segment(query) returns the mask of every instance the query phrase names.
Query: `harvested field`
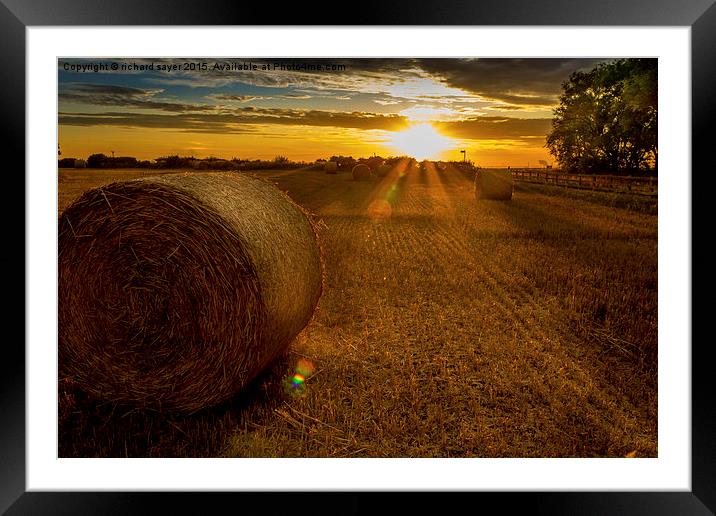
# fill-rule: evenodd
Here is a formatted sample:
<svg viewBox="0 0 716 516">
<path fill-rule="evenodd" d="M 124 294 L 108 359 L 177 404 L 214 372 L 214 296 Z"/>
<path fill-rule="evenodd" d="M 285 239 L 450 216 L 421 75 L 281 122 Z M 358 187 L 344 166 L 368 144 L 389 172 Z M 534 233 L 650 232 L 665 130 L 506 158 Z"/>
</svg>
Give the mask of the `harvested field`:
<svg viewBox="0 0 716 516">
<path fill-rule="evenodd" d="M 511 203 L 475 199 L 472 181 L 450 166 L 439 174 L 400 163 L 378 181 L 354 181 L 351 175 L 330 176 L 320 169 L 256 173 L 272 180 L 294 200 L 323 220 L 320 236 L 324 254 L 325 284 L 314 318 L 279 361 L 232 401 L 188 417 L 138 413 L 120 406 L 95 404 L 66 378 L 60 378 L 60 456 L 390 457 L 657 457 L 657 217 L 653 214 L 552 194 L 543 189 L 515 188 Z M 87 188 L 157 171 L 59 170 L 59 212 Z M 287 389 L 285 380 L 295 374 L 300 359 L 313 365 L 300 390 Z"/>
<path fill-rule="evenodd" d="M 474 184 L 475 186 L 475 195 L 478 200 L 486 199 L 495 200 L 511 200 L 513 191 L 513 181 L 509 171 L 504 171 L 485 169 L 476 171 Z"/>
</svg>

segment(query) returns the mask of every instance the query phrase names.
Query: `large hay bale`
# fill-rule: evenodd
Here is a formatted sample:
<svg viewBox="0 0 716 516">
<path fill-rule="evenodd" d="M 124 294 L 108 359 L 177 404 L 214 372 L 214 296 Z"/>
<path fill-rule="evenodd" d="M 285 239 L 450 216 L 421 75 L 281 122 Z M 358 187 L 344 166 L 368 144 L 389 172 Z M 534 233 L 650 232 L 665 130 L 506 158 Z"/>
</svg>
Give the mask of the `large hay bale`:
<svg viewBox="0 0 716 516">
<path fill-rule="evenodd" d="M 367 165 L 363 164 L 358 164 L 352 168 L 352 175 L 354 180 L 361 180 L 370 179 L 371 175 L 371 169 Z"/>
<path fill-rule="evenodd" d="M 371 170 L 373 174 L 376 174 L 378 169 L 385 161 L 383 158 L 377 157 L 371 157 L 364 161 L 364 162 Z"/>
<path fill-rule="evenodd" d="M 290 342 L 310 320 L 322 290 L 322 272 L 319 245 L 310 219 L 290 198 L 268 182 L 236 173 L 209 173 L 197 175 L 174 174 L 112 184 L 88 191 L 63 212 L 59 221 L 58 300 L 60 374 L 74 378 L 89 394 L 106 401 L 116 401 L 144 408 L 190 413 L 229 399 L 285 351 Z"/>
<path fill-rule="evenodd" d="M 513 179 L 510 171 L 490 170 L 480 169 L 475 172 L 474 185 L 476 199 L 505 200 L 511 200 L 513 191 Z"/>
<path fill-rule="evenodd" d="M 337 174 L 337 169 L 338 167 L 336 162 L 332 161 L 329 161 L 324 163 L 324 169 L 327 174 Z"/>
</svg>

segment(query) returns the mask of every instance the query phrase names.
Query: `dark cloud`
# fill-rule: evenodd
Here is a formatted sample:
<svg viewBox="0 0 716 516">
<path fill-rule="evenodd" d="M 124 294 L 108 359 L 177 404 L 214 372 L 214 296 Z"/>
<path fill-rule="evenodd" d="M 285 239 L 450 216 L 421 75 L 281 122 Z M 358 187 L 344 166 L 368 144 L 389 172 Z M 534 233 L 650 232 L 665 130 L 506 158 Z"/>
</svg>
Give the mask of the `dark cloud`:
<svg viewBox="0 0 716 516">
<path fill-rule="evenodd" d="M 488 106 L 484 108 L 492 111 L 517 111 L 530 109 L 532 106 L 517 105 L 503 104 L 493 106 Z"/>
<path fill-rule="evenodd" d="M 83 104 L 107 106 L 132 107 L 144 109 L 156 109 L 173 112 L 205 111 L 212 110 L 214 106 L 160 101 L 154 99 L 155 95 L 163 91 L 159 89 L 144 89 L 106 84 L 70 83 L 62 86 L 58 96 L 60 102 L 70 102 Z"/>
<path fill-rule="evenodd" d="M 222 94 L 212 94 L 205 97 L 215 100 L 224 101 L 231 101 L 240 102 L 244 103 L 256 100 L 261 100 L 270 99 L 273 97 L 269 97 L 257 95 L 244 95 Z"/>
<path fill-rule="evenodd" d="M 509 104 L 539 106 L 552 106 L 557 104 L 562 83 L 568 79 L 570 74 L 580 69 L 591 69 L 598 63 L 608 59 L 578 58 L 571 59 L 559 58 L 482 58 L 478 59 L 421 59 L 417 64 L 424 70 L 451 87 L 458 88 L 487 99 L 501 101 Z"/>
<path fill-rule="evenodd" d="M 220 88 L 230 84 L 239 83 L 268 87 L 292 88 L 315 97 L 320 96 L 318 91 L 333 91 L 343 95 L 359 92 L 376 94 L 385 92 L 388 86 L 412 79 L 431 77 L 451 87 L 465 91 L 467 95 L 519 106 L 551 107 L 555 105 L 563 83 L 573 71 L 588 69 L 609 58 L 478 58 L 469 59 L 437 58 L 424 59 L 410 58 L 330 58 L 274 59 L 235 58 L 232 62 L 248 62 L 258 65 L 284 64 L 294 66 L 296 70 L 277 70 L 270 73 L 229 69 L 214 69 L 215 58 L 200 59 L 143 59 L 131 60 L 143 65 L 179 65 L 180 69 L 171 73 L 152 72 L 142 77 L 157 84 Z M 153 90 L 126 91 L 135 89 L 125 87 L 125 91 L 103 92 L 96 102 L 108 105 L 117 97 L 125 97 L 139 103 L 145 93 Z M 331 73 L 302 71 L 300 67 L 304 65 L 339 65 L 346 68 Z M 182 70 L 181 64 L 205 62 L 208 68 L 200 73 Z M 254 95 L 236 95 L 216 93 L 225 96 L 224 100 L 247 102 Z M 431 99 L 446 103 L 450 96 Z M 88 60 L 68 60 L 68 63 L 80 64 Z M 290 97 L 290 93 L 283 98 L 301 99 L 301 95 Z M 455 97 L 450 101 L 457 102 L 465 99 Z M 114 61 L 125 64 L 125 60 L 109 60 Z M 60 61 L 60 68 L 64 67 L 65 61 Z M 220 58 L 219 62 L 227 62 L 226 58 Z"/>
<path fill-rule="evenodd" d="M 314 73 L 296 72 L 266 73 L 219 71 L 196 73 L 156 74 L 142 78 L 142 84 L 174 81 L 183 86 L 202 86 L 216 88 L 206 96 L 207 104 L 192 104 L 193 98 L 168 98 L 160 85 L 156 89 L 105 84 L 90 84 L 79 82 L 60 82 L 60 105 L 64 112 L 58 115 L 62 125 L 138 127 L 205 133 L 241 133 L 253 130 L 252 126 L 265 124 L 395 130 L 407 127 L 407 118 L 398 114 L 376 113 L 383 104 L 385 111 L 398 111 L 402 106 L 422 108 L 450 108 L 461 116 L 461 120 L 432 122 L 445 133 L 458 138 L 473 139 L 542 139 L 550 130 L 550 120 L 496 116 L 480 116 L 488 109 L 497 114 L 503 110 L 515 111 L 544 110 L 557 104 L 562 84 L 573 71 L 592 68 L 603 59 L 528 58 L 514 59 L 292 59 L 288 60 L 242 59 L 253 62 L 328 63 L 343 65 L 346 70 L 333 73 Z M 451 95 L 406 93 L 403 97 L 397 93 L 406 89 L 388 87 L 404 80 L 432 78 L 453 89 Z M 221 92 L 224 85 L 235 82 L 257 84 L 292 88 L 289 92 L 281 91 L 267 96 Z M 326 111 L 313 108 L 318 98 L 350 99 L 358 91 L 358 104 L 348 103 L 347 107 L 365 111 Z M 310 109 L 265 108 L 255 106 L 252 101 L 279 98 L 291 100 L 314 99 L 307 103 L 293 103 Z M 120 113 L 69 113 L 65 102 L 122 109 Z M 144 59 L 146 63 L 174 63 L 183 61 Z M 484 105 L 480 100 L 488 100 L 491 105 Z"/>
<path fill-rule="evenodd" d="M 71 83 L 65 86 L 66 90 L 79 94 L 94 95 L 103 95 L 125 97 L 131 97 L 135 98 L 142 97 L 151 96 L 163 91 L 159 89 L 152 90 L 148 90 L 131 87 L 108 84 L 82 83 Z"/>
<path fill-rule="evenodd" d="M 267 124 L 282 125 L 350 128 L 367 130 L 376 129 L 394 131 L 406 128 L 409 124 L 404 117 L 392 114 L 388 115 L 362 112 L 343 112 L 245 107 L 228 112 L 206 113 L 158 114 L 129 112 L 85 113 L 59 113 L 60 125 L 83 126 L 108 126 L 153 128 L 191 132 L 227 134 L 253 132 L 252 126 Z M 485 116 L 456 121 L 432 122 L 436 127 L 447 135 L 457 138 L 470 139 L 504 139 L 543 138 L 550 130 L 551 119 L 529 119 Z"/>
<path fill-rule="evenodd" d="M 237 109 L 230 112 L 225 111 L 213 113 L 154 114 L 126 112 L 122 113 L 59 113 L 59 121 L 60 125 L 87 126 L 112 126 L 175 129 L 189 131 L 222 133 L 231 132 L 245 132 L 240 126 L 247 124 L 299 125 L 367 129 L 399 130 L 408 126 L 405 118 L 398 115 L 389 115 L 360 112 L 336 112 L 312 110 L 274 109 L 265 108 L 247 107 Z"/>
<path fill-rule="evenodd" d="M 528 119 L 504 117 L 476 117 L 467 120 L 432 123 L 449 136 L 467 139 L 512 139 L 545 137 L 551 128 L 551 119 Z"/>
<path fill-rule="evenodd" d="M 240 57 L 228 59 L 223 58 L 145 58 L 93 60 L 83 59 L 72 59 L 58 60 L 59 69 L 69 76 L 78 72 L 68 71 L 67 66 L 86 66 L 93 63 L 105 64 L 105 69 L 97 72 L 101 75 L 115 74 L 110 67 L 116 63 L 125 75 L 142 75 L 143 79 L 160 85 L 198 87 L 221 87 L 233 84 L 250 84 L 256 86 L 276 88 L 307 88 L 324 90 L 366 91 L 376 84 L 398 83 L 407 78 L 420 76 L 413 59 L 371 58 L 344 59 L 338 58 L 260 58 Z M 238 69 L 231 65 L 249 63 L 259 66 L 268 65 L 270 72 Z M 341 68 L 329 73 L 322 71 L 311 71 L 310 66 L 317 65 L 337 65 Z M 205 71 L 185 70 L 185 65 L 195 65 L 200 63 L 207 64 Z M 135 66 L 153 67 L 150 71 L 136 71 Z M 171 72 L 160 72 L 160 67 L 174 67 Z M 308 68 L 301 67 L 308 64 Z"/>
</svg>

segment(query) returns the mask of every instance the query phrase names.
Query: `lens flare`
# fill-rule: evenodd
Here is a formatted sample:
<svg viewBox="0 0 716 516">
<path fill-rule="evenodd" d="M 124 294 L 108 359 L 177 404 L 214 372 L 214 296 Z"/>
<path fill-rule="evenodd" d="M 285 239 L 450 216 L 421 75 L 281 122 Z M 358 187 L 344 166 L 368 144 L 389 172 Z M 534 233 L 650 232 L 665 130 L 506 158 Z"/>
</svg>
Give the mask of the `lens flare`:
<svg viewBox="0 0 716 516">
<path fill-rule="evenodd" d="M 399 189 L 398 185 L 394 183 L 389 188 L 386 193 L 385 198 L 386 196 L 386 201 L 392 204 L 392 203 L 396 202 L 399 196 Z"/>
<path fill-rule="evenodd" d="M 293 395 L 299 395 L 304 393 L 306 389 L 305 382 L 311 376 L 315 370 L 314 364 L 309 359 L 300 359 L 297 364 L 295 369 L 295 373 L 284 382 L 284 386 L 287 393 Z"/>
<path fill-rule="evenodd" d="M 391 217 L 392 212 L 392 208 L 389 202 L 385 200 L 381 199 L 377 199 L 372 201 L 368 207 L 367 212 L 368 215 L 371 220 L 376 221 L 387 219 Z"/>
<path fill-rule="evenodd" d="M 310 360 L 301 358 L 298 362 L 296 368 L 297 373 L 306 377 L 310 376 L 315 370 L 315 366 Z"/>
</svg>

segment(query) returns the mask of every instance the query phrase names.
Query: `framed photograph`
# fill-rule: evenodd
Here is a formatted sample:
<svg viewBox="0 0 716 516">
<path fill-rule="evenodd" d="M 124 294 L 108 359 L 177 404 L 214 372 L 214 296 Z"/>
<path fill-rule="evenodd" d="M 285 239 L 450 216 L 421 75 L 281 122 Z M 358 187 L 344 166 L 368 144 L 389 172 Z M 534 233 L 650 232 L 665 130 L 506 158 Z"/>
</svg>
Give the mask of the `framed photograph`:
<svg viewBox="0 0 716 516">
<path fill-rule="evenodd" d="M 13 128 L 7 142 L 23 175 L 25 226 L 25 338 L 3 380 L 2 509 L 10 514 L 103 513 L 120 504 L 126 512 L 150 512 L 145 492 L 167 492 L 158 503 L 185 513 L 231 503 L 284 504 L 288 511 L 299 494 L 304 506 L 332 499 L 351 513 L 365 511 L 379 492 L 466 492 L 515 508 L 528 506 L 544 513 L 712 513 L 716 508 L 713 411 L 706 396 L 714 389 L 702 340 L 692 338 L 692 225 L 698 221 L 691 171 L 704 159 L 711 128 L 716 9 L 709 0 L 679 7 L 628 2 L 611 9 L 587 3 L 472 5 L 365 9 L 346 27 L 321 15 L 301 26 L 291 12 L 246 14 L 220 2 L 208 9 L 181 4 L 147 11 L 132 3 L 3 2 L 4 117 Z M 174 496 L 183 491 L 205 492 L 194 501 Z M 417 511 L 430 503 L 415 497 Z"/>
</svg>

